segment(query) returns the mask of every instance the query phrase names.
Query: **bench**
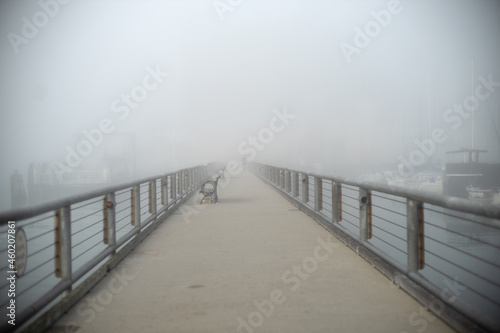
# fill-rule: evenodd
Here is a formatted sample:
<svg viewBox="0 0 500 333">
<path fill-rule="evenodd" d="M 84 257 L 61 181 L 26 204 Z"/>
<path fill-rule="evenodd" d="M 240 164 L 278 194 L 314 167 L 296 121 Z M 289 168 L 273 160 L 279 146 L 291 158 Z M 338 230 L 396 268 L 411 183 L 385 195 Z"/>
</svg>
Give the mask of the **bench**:
<svg viewBox="0 0 500 333">
<path fill-rule="evenodd" d="M 201 189 L 199 193 L 203 193 L 203 198 L 201 199 L 200 204 L 203 204 L 204 200 L 208 198 L 210 204 L 213 200 L 213 203 L 217 203 L 218 199 L 217 190 L 218 181 L 221 176 L 219 175 L 213 181 L 212 179 L 205 182 L 201 187 Z"/>
</svg>

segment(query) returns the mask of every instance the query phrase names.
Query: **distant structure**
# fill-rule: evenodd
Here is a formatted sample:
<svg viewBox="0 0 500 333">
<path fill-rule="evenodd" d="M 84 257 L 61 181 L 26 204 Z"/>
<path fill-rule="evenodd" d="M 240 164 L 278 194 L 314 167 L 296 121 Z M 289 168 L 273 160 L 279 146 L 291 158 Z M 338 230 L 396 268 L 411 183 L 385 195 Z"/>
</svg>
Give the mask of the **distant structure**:
<svg viewBox="0 0 500 333">
<path fill-rule="evenodd" d="M 491 164 L 479 162 L 479 154 L 488 151 L 479 149 L 469 149 L 463 148 L 459 150 L 447 152 L 446 154 L 464 154 L 464 161 L 461 163 L 446 163 L 445 166 L 443 181 L 443 194 L 445 195 L 472 199 L 481 198 L 476 195 L 484 193 L 485 198 L 491 194 L 498 192 L 500 188 L 500 164 Z"/>
<path fill-rule="evenodd" d="M 130 181 L 135 175 L 135 135 L 131 133 L 114 133 L 103 136 L 102 144 L 95 148 L 91 155 L 86 157 L 81 164 L 76 167 L 72 168 L 71 172 L 64 173 L 61 177 L 57 177 L 55 171 L 51 165 L 47 163 L 30 163 L 28 170 L 28 194 L 29 204 L 35 204 L 43 201 L 50 200 L 115 183 Z M 76 140 L 82 139 L 77 136 Z"/>
<path fill-rule="evenodd" d="M 16 169 L 10 179 L 11 199 L 11 206 L 13 209 L 20 208 L 26 205 L 27 201 L 27 196 L 22 175 Z"/>
</svg>

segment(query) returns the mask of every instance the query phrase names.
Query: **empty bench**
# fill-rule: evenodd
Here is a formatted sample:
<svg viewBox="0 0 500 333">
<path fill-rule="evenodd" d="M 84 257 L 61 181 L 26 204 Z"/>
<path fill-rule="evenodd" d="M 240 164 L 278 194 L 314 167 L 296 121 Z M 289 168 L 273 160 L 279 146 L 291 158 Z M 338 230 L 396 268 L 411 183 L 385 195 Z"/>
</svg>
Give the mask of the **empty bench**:
<svg viewBox="0 0 500 333">
<path fill-rule="evenodd" d="M 221 176 L 219 175 L 214 179 L 216 180 L 209 180 L 204 183 L 201 187 L 201 189 L 199 193 L 203 193 L 203 198 L 201 199 L 200 204 L 203 204 L 204 201 L 207 197 L 210 202 L 217 203 L 218 199 L 217 191 L 218 181 Z"/>
</svg>

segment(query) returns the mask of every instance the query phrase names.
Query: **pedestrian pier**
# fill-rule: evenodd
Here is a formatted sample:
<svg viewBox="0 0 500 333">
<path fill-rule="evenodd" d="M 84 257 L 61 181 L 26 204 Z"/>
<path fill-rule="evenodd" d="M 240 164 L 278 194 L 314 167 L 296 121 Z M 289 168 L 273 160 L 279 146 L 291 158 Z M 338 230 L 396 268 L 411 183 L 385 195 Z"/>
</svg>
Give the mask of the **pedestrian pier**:
<svg viewBox="0 0 500 333">
<path fill-rule="evenodd" d="M 417 240 L 412 240 L 411 231 L 404 238 L 404 257 L 417 256 L 416 264 L 409 260 L 401 265 L 401 255 L 376 242 L 374 236 L 382 238 L 376 230 L 379 202 L 374 198 L 389 189 L 360 186 L 355 195 L 349 195 L 350 183 L 254 163 L 250 169 L 225 175 L 219 182 L 219 203 L 200 205 L 199 185 L 216 172 L 208 169 L 185 170 L 108 192 L 104 191 L 77 200 L 80 204 L 65 202 L 63 207 L 93 205 L 97 196 L 100 216 L 97 223 L 106 227 L 78 241 L 74 232 L 88 233 L 83 227 L 65 231 L 63 226 L 83 221 L 87 218 L 76 218 L 76 208 L 72 208 L 73 218 L 64 215 L 63 208 L 41 218 L 61 222 L 51 233 L 62 229 L 59 240 L 64 244 L 64 233 L 71 241 L 71 251 L 51 247 L 60 258 L 58 280 L 46 289 L 63 291 L 57 297 L 46 301 L 43 294 L 35 299 L 33 309 L 22 328 L 29 331 L 68 332 L 410 332 L 488 331 L 496 324 L 490 314 L 496 308 L 468 300 L 470 289 L 481 289 L 471 280 L 464 280 L 457 271 L 440 267 L 449 277 L 443 278 L 417 272 L 436 262 L 431 257 L 436 248 L 428 246 L 427 253 L 409 250 L 413 241 L 421 246 L 417 220 Z M 78 244 L 98 238 L 96 254 L 81 262 L 77 261 L 87 255 L 77 251 Z M 350 198 L 357 203 L 358 229 L 343 225 L 354 220 Z M 405 219 L 412 214 L 411 205 L 419 198 L 411 196 L 405 204 Z M 475 214 L 493 215 L 499 213 L 487 205 L 488 212 L 468 206 Z M 488 276 L 476 261 L 476 273 L 489 280 L 496 276 Z M 32 224 L 24 227 L 30 241 L 33 237 Z M 395 240 L 383 238 L 389 245 L 402 248 Z M 489 244 L 496 234 L 478 238 Z M 490 287 L 490 296 L 495 302 L 497 290 Z M 438 240 L 439 234 L 433 231 L 428 236 Z M 32 268 L 29 255 L 27 272 L 33 272 Z M 119 210 L 125 205 L 125 219 Z M 486 225 L 496 231 L 496 224 Z M 71 257 L 70 265 L 62 259 Z M 41 288 L 43 281 L 31 289 Z M 442 205 L 455 205 L 451 200 Z M 396 237 L 397 232 L 385 229 Z M 46 266 L 55 264 L 52 258 Z M 120 227 L 121 219 L 128 221 Z M 438 252 L 445 260 L 447 254 Z"/>
</svg>

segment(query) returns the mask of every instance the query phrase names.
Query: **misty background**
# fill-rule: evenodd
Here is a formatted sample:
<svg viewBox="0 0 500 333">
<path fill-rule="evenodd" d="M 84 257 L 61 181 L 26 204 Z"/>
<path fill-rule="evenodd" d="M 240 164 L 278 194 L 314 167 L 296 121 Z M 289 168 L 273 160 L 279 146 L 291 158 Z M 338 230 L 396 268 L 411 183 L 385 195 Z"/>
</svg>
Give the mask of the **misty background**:
<svg viewBox="0 0 500 333">
<path fill-rule="evenodd" d="M 439 0 L 400 1 L 401 12 L 391 17 L 390 23 L 348 62 L 340 46 L 344 42 L 353 45 L 357 27 L 362 29 L 373 19 L 371 11 L 387 10 L 390 1 L 293 1 L 263 0 L 221 1 L 105 1 L 74 1 L 58 5 L 57 13 L 15 52 L 8 33 L 22 34 L 23 16 L 33 23 L 33 15 L 42 10 L 38 1 L 2 2 L 0 6 L 0 113 L 0 210 L 10 209 L 10 177 L 17 169 L 27 185 L 30 164 L 64 164 L 69 150 L 85 139 L 81 132 L 95 130 L 106 117 L 115 127 L 79 164 L 80 168 L 104 165 L 103 156 L 126 156 L 134 179 L 163 173 L 185 167 L 217 160 L 242 159 L 236 147 L 268 126 L 275 108 L 296 115 L 292 122 L 256 155 L 256 161 L 330 175 L 355 177 L 364 173 L 397 168 L 399 155 L 406 157 L 417 147 L 413 141 L 431 138 L 430 129 L 440 127 L 448 139 L 438 146 L 429 163 L 444 164 L 444 152 L 471 146 L 471 118 L 465 119 L 457 130 L 443 119 L 443 113 L 454 104 L 462 104 L 481 76 L 500 83 L 500 1 Z M 500 90 L 499 86 L 485 102 L 481 102 L 475 113 L 475 147 L 488 150 L 482 157 L 483 162 L 500 163 Z M 112 108 L 113 102 L 142 84 L 148 68 L 170 73 L 123 119 Z M 474 57 L 474 82 L 471 82 L 471 57 Z M 230 8 L 221 14 L 220 3 Z"/>
</svg>

